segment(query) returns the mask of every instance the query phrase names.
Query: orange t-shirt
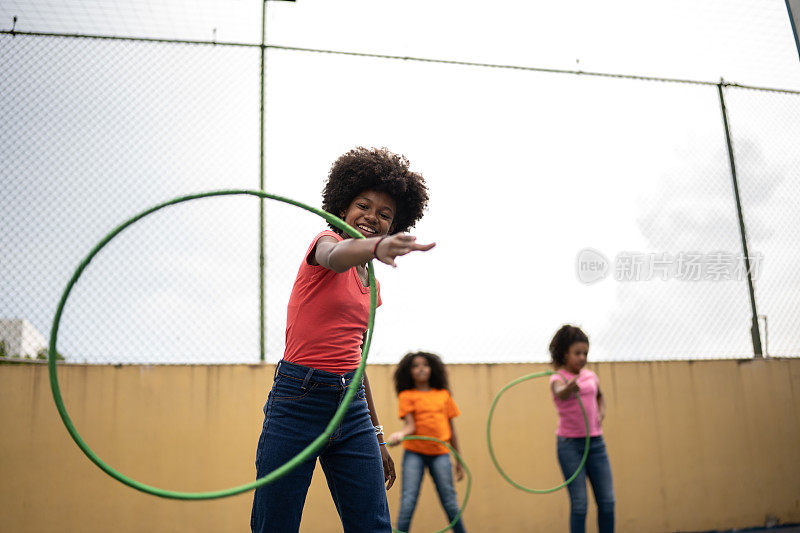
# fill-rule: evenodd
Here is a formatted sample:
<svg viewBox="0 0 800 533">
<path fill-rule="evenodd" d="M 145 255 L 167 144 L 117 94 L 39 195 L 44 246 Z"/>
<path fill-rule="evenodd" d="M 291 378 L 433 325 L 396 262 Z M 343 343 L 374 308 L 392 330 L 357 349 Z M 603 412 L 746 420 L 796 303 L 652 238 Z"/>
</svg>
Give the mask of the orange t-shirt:
<svg viewBox="0 0 800 533">
<path fill-rule="evenodd" d="M 432 389 L 425 391 L 409 389 L 399 393 L 399 417 L 404 418 L 408 413 L 413 413 L 416 430 L 416 435 L 433 437 L 445 441 L 449 441 L 451 437 L 450 419 L 460 415 L 460 411 L 449 392 L 444 389 Z M 410 451 L 426 455 L 437 455 L 446 454 L 450 451 L 443 445 L 437 442 L 416 440 L 409 440 L 402 443 L 404 448 Z"/>
<path fill-rule="evenodd" d="M 307 258 L 322 236 L 332 236 L 341 242 L 343 238 L 332 231 L 323 231 L 316 236 L 309 247 L 299 269 L 289 300 L 287 312 L 286 343 L 284 361 L 338 374 L 343 374 L 357 368 L 361 358 L 361 347 L 368 322 L 370 303 L 370 289 L 362 284 L 354 266 L 341 274 L 321 266 L 308 265 Z M 380 286 L 378 282 L 378 305 L 381 305 Z"/>
</svg>

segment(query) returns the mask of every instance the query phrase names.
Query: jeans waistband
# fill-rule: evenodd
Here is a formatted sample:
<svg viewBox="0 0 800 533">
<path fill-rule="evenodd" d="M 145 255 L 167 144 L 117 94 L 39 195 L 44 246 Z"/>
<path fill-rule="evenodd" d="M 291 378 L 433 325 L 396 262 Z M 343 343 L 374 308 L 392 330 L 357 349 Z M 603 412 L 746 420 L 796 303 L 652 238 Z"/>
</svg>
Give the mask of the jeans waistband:
<svg viewBox="0 0 800 533">
<path fill-rule="evenodd" d="M 342 374 L 337 374 L 294 363 L 291 363 L 281 359 L 275 369 L 275 377 L 279 374 L 290 378 L 302 380 L 304 384 L 311 383 L 318 383 L 345 387 L 349 385 L 356 372 L 355 370 Z"/>
<path fill-rule="evenodd" d="M 577 437 L 565 437 L 557 434 L 557 440 L 585 442 L 586 438 L 585 436 Z M 590 436 L 590 441 L 602 440 L 603 438 L 602 434 L 600 435 Z"/>
</svg>

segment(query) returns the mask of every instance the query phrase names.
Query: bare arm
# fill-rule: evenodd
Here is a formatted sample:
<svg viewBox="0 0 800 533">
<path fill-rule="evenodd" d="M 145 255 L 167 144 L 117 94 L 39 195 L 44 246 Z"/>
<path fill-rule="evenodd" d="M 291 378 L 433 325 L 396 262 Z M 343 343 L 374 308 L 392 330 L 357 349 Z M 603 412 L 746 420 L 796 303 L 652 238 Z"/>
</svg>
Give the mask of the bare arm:
<svg viewBox="0 0 800 533">
<path fill-rule="evenodd" d="M 450 444 L 453 449 L 460 455 L 460 449 L 459 449 L 456 431 L 454 423 L 452 419 L 449 420 L 451 431 L 451 435 Z M 464 476 L 463 468 L 460 462 L 456 461 L 455 466 L 456 481 L 461 481 Z"/>
<path fill-rule="evenodd" d="M 577 383 L 577 375 L 576 377 L 566 382 L 559 380 L 552 381 L 551 388 L 554 394 L 558 399 L 563 400 L 568 399 L 579 392 L 579 387 Z"/>
<path fill-rule="evenodd" d="M 368 377 L 365 370 L 363 378 L 365 390 L 365 394 L 368 407 L 372 424 L 376 427 L 380 425 L 378 417 L 375 409 Z M 383 442 L 383 433 L 377 435 L 379 441 Z"/>
<path fill-rule="evenodd" d="M 310 254 L 309 261 L 311 265 L 319 265 L 340 274 L 357 265 L 363 264 L 374 258 L 386 264 L 396 267 L 395 258 L 414 251 L 427 251 L 434 247 L 435 243 L 421 245 L 416 243 L 416 237 L 401 233 L 395 235 L 362 239 L 346 239 L 338 242 L 333 236 L 323 236 L 318 240 L 314 252 Z M 373 249 L 377 251 L 373 257 Z"/>
<path fill-rule="evenodd" d="M 408 413 L 403 417 L 404 425 L 402 429 L 396 432 L 392 433 L 389 437 L 387 441 L 391 446 L 397 445 L 405 436 L 413 435 L 416 430 L 413 413 Z"/>
<path fill-rule="evenodd" d="M 394 463 L 385 445 L 379 445 L 382 460 L 387 491 L 391 488 L 396 478 Z M 378 417 L 375 409 L 368 378 L 366 372 L 364 374 L 364 383 L 366 400 L 373 426 L 380 426 Z M 384 438 L 383 433 L 377 434 L 378 442 L 384 442 Z"/>
</svg>

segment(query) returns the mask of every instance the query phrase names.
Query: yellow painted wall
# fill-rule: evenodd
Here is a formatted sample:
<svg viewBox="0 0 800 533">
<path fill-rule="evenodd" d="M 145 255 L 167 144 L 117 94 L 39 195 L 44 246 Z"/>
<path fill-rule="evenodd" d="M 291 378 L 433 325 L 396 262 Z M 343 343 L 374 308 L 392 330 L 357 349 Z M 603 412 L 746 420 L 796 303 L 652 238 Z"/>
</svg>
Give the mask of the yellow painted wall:
<svg viewBox="0 0 800 533">
<path fill-rule="evenodd" d="M 785 522 L 800 522 L 800 358 L 762 361 L 642 362 L 593 364 L 609 404 L 604 429 L 615 481 L 618 531 L 649 532 L 727 528 L 759 525 L 770 514 Z M 168 489 L 194 491 L 224 488 L 252 480 L 255 447 L 262 422 L 262 408 L 272 377 L 273 365 L 201 366 L 95 366 L 65 365 L 58 368 L 62 392 L 73 421 L 87 442 L 108 464 L 135 479 Z M 240 532 L 249 530 L 250 494 L 214 501 L 188 502 L 162 499 L 135 491 L 112 479 L 92 464 L 71 440 L 54 409 L 45 365 L 0 365 L 0 532 Z M 452 365 L 450 371 L 454 395 L 463 413 L 456 424 L 465 458 L 475 478 L 464 521 L 470 532 L 567 531 L 568 503 L 564 490 L 550 495 L 531 495 L 512 488 L 493 469 L 486 447 L 485 424 L 491 401 L 502 386 L 517 377 L 547 368 L 540 364 Z M 494 448 L 505 469 L 520 483 L 543 488 L 561 482 L 555 455 L 555 415 L 545 378 L 524 383 L 506 393 L 495 414 Z M 301 532 L 342 531 L 319 468 L 309 493 Z M 399 428 L 391 382 L 393 367 L 373 366 L 368 370 L 382 422 L 389 431 Z M 446 523 L 430 479 L 426 479 L 414 523 L 414 532 L 435 531 Z M 396 515 L 400 492 L 399 482 L 389 493 L 390 510 Z M 395 447 L 393 456 L 399 464 L 403 453 Z M 593 530 L 594 511 L 590 511 L 589 531 Z"/>
</svg>

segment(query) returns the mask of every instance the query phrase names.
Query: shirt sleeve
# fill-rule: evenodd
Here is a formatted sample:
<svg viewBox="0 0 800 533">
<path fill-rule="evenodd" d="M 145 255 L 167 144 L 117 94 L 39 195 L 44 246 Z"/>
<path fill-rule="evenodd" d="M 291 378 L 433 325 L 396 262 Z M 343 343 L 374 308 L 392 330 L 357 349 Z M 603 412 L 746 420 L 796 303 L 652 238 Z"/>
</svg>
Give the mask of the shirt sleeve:
<svg viewBox="0 0 800 533">
<path fill-rule="evenodd" d="M 338 241 L 342 241 L 344 239 L 342 237 L 334 232 L 329 230 L 325 230 L 316 235 L 307 250 L 302 265 L 313 268 L 319 267 L 319 265 L 310 265 L 308 262 L 311 256 L 312 251 L 314 251 L 318 242 L 322 236 L 330 236 L 334 238 Z"/>
<path fill-rule="evenodd" d="M 448 419 L 451 419 L 460 415 L 461 414 L 459 409 L 451 395 L 450 395 L 448 391 L 446 411 Z"/>
<path fill-rule="evenodd" d="M 412 399 L 410 394 L 407 393 L 407 391 L 401 391 L 398 397 L 399 403 L 398 413 L 398 417 L 402 419 L 409 413 L 413 413 L 414 409 L 413 399 Z"/>
<path fill-rule="evenodd" d="M 337 273 L 320 265 L 312 265 L 307 262 L 311 258 L 311 254 L 315 249 L 317 244 L 321 237 L 325 236 L 329 236 L 334 238 L 340 242 L 344 240 L 340 235 L 330 230 L 325 230 L 316 235 L 307 250 L 304 259 L 301 264 L 300 269 L 300 273 L 307 276 L 316 277 L 328 275 L 336 275 Z M 382 306 L 381 286 L 379 281 L 376 278 L 377 288 L 377 303 L 376 307 Z"/>
</svg>

